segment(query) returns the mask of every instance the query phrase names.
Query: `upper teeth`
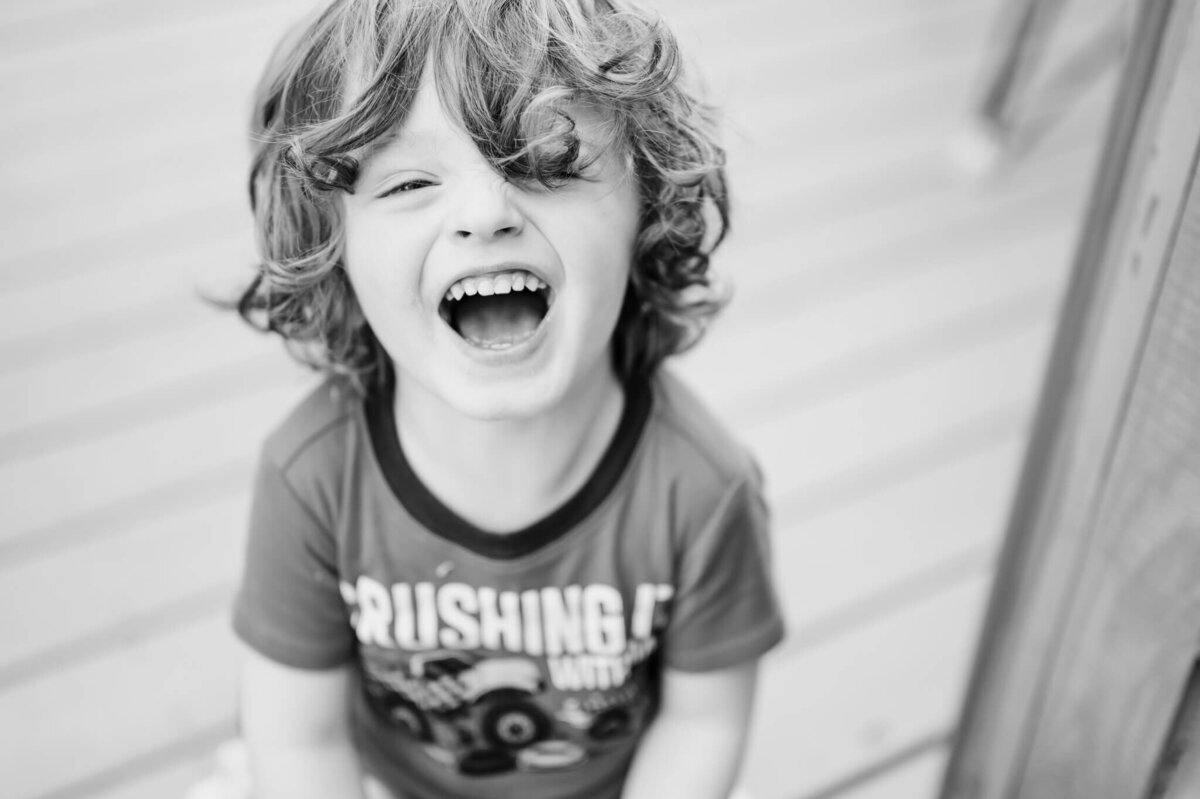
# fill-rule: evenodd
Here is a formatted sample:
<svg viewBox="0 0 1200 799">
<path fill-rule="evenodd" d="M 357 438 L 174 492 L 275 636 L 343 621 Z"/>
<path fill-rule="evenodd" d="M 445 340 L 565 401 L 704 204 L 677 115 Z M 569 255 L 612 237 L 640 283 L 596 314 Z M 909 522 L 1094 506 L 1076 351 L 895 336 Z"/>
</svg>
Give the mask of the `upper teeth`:
<svg viewBox="0 0 1200 799">
<path fill-rule="evenodd" d="M 450 286 L 445 295 L 447 300 L 459 300 L 465 295 L 474 295 L 489 296 L 495 294 L 504 294 L 520 290 L 537 291 L 547 285 L 532 274 L 522 271 L 510 271 L 460 279 Z"/>
</svg>

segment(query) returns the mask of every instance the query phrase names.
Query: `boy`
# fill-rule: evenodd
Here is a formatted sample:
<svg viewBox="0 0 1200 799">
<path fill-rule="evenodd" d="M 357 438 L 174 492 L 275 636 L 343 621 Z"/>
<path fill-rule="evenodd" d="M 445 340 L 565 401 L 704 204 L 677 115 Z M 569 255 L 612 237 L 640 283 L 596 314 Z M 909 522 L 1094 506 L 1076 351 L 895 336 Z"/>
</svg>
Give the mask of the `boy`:
<svg viewBox="0 0 1200 799">
<path fill-rule="evenodd" d="M 241 704 L 257 799 L 361 796 L 364 773 L 401 799 L 460 797 L 727 797 L 735 781 L 752 705 L 758 659 L 781 639 L 783 628 L 769 580 L 766 521 L 758 472 L 749 456 L 659 364 L 694 341 L 720 304 L 708 286 L 708 255 L 724 234 L 726 205 L 720 149 L 711 140 L 704 110 L 680 85 L 675 42 L 654 18 L 620 0 L 338 0 L 280 51 L 259 90 L 251 187 L 264 263 L 238 306 L 245 317 L 283 336 L 302 358 L 331 376 L 269 436 L 258 472 L 244 578 L 235 604 L 234 628 L 245 645 Z"/>
</svg>

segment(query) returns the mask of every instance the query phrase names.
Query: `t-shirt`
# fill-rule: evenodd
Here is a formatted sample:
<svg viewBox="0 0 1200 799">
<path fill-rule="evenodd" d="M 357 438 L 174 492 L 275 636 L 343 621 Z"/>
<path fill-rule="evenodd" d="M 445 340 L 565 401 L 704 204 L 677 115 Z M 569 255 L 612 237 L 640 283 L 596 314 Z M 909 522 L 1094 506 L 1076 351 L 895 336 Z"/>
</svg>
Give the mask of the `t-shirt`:
<svg viewBox="0 0 1200 799">
<path fill-rule="evenodd" d="M 483 532 L 453 513 L 422 484 L 407 463 L 396 432 L 389 386 L 361 400 L 338 380 L 328 381 L 308 396 L 266 440 L 257 475 L 243 580 L 234 605 L 234 628 L 241 638 L 269 659 L 301 669 L 353 666 L 352 728 L 365 767 L 404 799 L 618 797 L 640 735 L 655 713 L 661 668 L 706 672 L 756 659 L 781 640 L 784 627 L 770 579 L 767 514 L 756 464 L 678 379 L 662 369 L 652 379 L 627 385 L 625 406 L 616 433 L 584 486 L 562 506 L 526 529 L 502 535 Z"/>
</svg>

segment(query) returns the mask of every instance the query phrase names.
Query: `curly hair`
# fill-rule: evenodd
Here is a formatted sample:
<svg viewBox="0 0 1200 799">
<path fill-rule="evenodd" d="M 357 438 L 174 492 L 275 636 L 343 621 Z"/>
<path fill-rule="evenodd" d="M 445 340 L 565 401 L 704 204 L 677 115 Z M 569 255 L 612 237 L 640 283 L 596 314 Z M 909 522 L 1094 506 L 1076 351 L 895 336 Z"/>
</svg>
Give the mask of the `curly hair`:
<svg viewBox="0 0 1200 799">
<path fill-rule="evenodd" d="M 253 326 L 280 334 L 296 357 L 318 370 L 346 376 L 360 392 L 384 376 L 390 361 L 364 317 L 345 269 L 339 192 L 352 192 L 362 158 L 405 120 L 425 70 L 430 69 L 443 105 L 498 173 L 514 183 L 559 186 L 577 167 L 580 146 L 566 104 L 582 100 L 605 114 L 615 146 L 628 157 L 639 190 L 640 216 L 631 275 L 612 341 L 613 364 L 622 379 L 654 371 L 665 358 L 694 344 L 727 299 L 709 277 L 709 257 L 729 228 L 723 151 L 714 140 L 712 111 L 683 86 L 677 42 L 659 19 L 624 0 L 336 0 L 317 17 L 294 29 L 278 47 L 257 89 L 252 124 L 253 158 L 249 185 L 261 260 L 236 309 Z"/>
</svg>

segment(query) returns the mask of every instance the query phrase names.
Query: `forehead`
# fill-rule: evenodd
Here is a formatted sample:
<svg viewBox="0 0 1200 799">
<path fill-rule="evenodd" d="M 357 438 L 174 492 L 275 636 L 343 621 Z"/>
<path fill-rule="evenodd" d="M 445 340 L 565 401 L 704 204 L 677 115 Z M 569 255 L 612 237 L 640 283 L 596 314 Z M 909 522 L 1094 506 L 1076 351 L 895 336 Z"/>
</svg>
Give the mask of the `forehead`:
<svg viewBox="0 0 1200 799">
<path fill-rule="evenodd" d="M 367 165 L 391 153 L 432 146 L 436 140 L 438 132 L 453 127 L 448 116 L 436 98 L 436 93 L 428 91 L 424 83 L 415 95 L 405 117 L 386 132 L 368 144 L 358 155 L 361 164 Z"/>
</svg>

